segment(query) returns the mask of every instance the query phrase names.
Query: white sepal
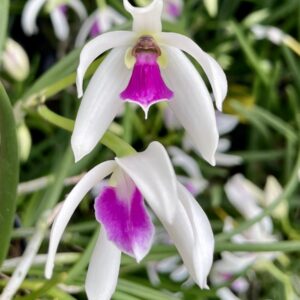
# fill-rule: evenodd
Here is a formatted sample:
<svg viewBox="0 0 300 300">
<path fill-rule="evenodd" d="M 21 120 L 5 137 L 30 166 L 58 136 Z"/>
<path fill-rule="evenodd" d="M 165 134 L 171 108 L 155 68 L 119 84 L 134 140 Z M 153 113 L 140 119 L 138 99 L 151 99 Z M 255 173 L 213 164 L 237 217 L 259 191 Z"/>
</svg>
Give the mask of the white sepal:
<svg viewBox="0 0 300 300">
<path fill-rule="evenodd" d="M 50 16 L 53 26 L 56 37 L 61 41 L 65 41 L 68 39 L 70 30 L 67 18 L 63 11 L 58 7 L 56 8 L 50 12 Z"/>
<path fill-rule="evenodd" d="M 95 22 L 97 21 L 99 12 L 97 10 L 89 16 L 84 22 L 81 26 L 75 41 L 75 46 L 78 47 L 82 46 L 88 38 L 91 30 L 94 23 Z"/>
<path fill-rule="evenodd" d="M 186 188 L 178 182 L 178 191 L 179 197 L 187 215 L 189 219 L 193 233 L 194 240 L 193 241 L 193 252 L 192 256 L 193 260 L 193 270 L 189 270 L 191 275 L 196 277 L 193 278 L 198 285 L 202 288 L 208 288 L 207 283 L 207 277 L 210 271 L 212 264 L 213 260 L 214 246 L 214 238 L 212 229 L 209 221 L 205 213 L 201 207 Z M 186 267 L 189 269 L 189 266 Z"/>
<path fill-rule="evenodd" d="M 101 228 L 101 230 L 95 247 L 92 255 L 90 261 L 86 278 L 85 285 L 88 300 L 110 300 L 112 295 L 114 292 L 117 284 L 118 276 L 121 260 L 121 252 L 112 242 L 108 240 L 104 228 Z"/>
<path fill-rule="evenodd" d="M 48 0 L 28 0 L 25 5 L 22 13 L 21 20 L 21 24 L 25 34 L 29 35 L 33 35 L 33 34 L 38 32 L 38 29 L 36 25 L 36 21 L 38 14 L 40 11 L 42 7 L 46 2 Z"/>
<path fill-rule="evenodd" d="M 111 51 L 100 65 L 90 81 L 81 103 L 76 119 L 71 141 L 72 147 L 76 161 L 78 161 L 92 150 L 102 137 L 123 104 L 119 96 L 120 92 L 125 88 L 129 80 L 130 74 L 124 64 L 123 61 L 125 49 L 119 48 Z"/>
<path fill-rule="evenodd" d="M 72 8 L 79 17 L 82 22 L 87 16 L 87 12 L 85 7 L 81 1 L 79 0 L 69 0 L 67 3 L 68 6 Z"/>
<path fill-rule="evenodd" d="M 183 35 L 175 33 L 167 33 L 163 32 L 158 35 L 159 41 L 163 45 L 175 47 L 184 51 L 192 56 L 202 67 L 204 71 L 207 76 L 212 87 L 216 103 L 217 108 L 221 111 L 223 102 L 227 93 L 228 86 L 226 77 L 222 69 L 215 59 L 202 50 L 194 41 L 187 37 Z M 189 74 L 185 73 L 185 77 L 189 78 Z"/>
<path fill-rule="evenodd" d="M 163 0 L 154 0 L 148 5 L 144 7 L 135 7 L 127 0 L 123 0 L 123 4 L 126 10 L 132 15 L 133 19 L 133 31 L 142 34 L 147 34 L 152 33 L 150 34 L 161 32 L 162 29 L 161 18 L 163 7 Z"/>
<path fill-rule="evenodd" d="M 167 68 L 162 70 L 164 78 L 170 88 L 174 93 L 174 97 L 169 103 L 170 108 L 172 109 L 178 119 L 186 130 L 192 140 L 198 151 L 202 154 L 203 158 L 213 165 L 215 164 L 215 154 L 218 144 L 219 137 L 216 124 L 215 114 L 212 101 L 209 93 L 201 77 L 189 59 L 179 50 L 172 47 L 166 47 L 165 50 L 169 59 L 169 63 Z"/>
<path fill-rule="evenodd" d="M 52 277 L 55 256 L 59 242 L 67 225 L 75 210 L 86 194 L 99 182 L 113 171 L 116 165 L 114 161 L 108 161 L 98 165 L 88 172 L 78 183 L 73 189 L 67 197 L 64 202 L 62 207 L 57 216 L 53 224 L 50 235 L 50 240 L 47 261 L 45 271 L 45 277 L 49 279 Z"/>
<path fill-rule="evenodd" d="M 103 33 L 86 44 L 82 50 L 80 56 L 80 60 L 79 65 L 77 69 L 77 77 L 76 81 L 78 97 L 82 97 L 83 93 L 83 87 L 82 89 L 84 75 L 89 66 L 98 56 L 102 54 L 106 51 L 113 48 L 122 47 L 128 47 L 133 44 L 136 34 L 132 32 L 126 31 L 115 31 L 113 32 Z M 118 63 L 124 65 L 123 59 Z M 115 78 L 109 78 L 115 82 Z M 125 56 L 125 50 L 124 53 Z M 108 75 L 105 76 L 108 77 Z M 119 90 L 122 91 L 122 89 Z"/>
</svg>

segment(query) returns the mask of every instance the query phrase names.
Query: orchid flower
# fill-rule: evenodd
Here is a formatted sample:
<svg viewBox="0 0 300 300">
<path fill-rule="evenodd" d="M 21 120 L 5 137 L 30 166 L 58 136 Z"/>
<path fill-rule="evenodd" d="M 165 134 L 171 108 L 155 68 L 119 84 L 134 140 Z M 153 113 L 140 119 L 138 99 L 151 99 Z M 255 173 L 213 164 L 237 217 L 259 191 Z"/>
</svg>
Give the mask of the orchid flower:
<svg viewBox="0 0 300 300">
<path fill-rule="evenodd" d="M 119 25 L 123 24 L 127 19 L 109 5 L 105 5 L 105 6 L 98 9 L 87 18 L 83 24 L 80 30 L 76 39 L 75 46 L 82 46 L 89 37 L 94 38 L 99 35 L 110 30 L 114 25 Z"/>
<path fill-rule="evenodd" d="M 27 35 L 32 35 L 38 32 L 38 29 L 36 23 L 37 17 L 40 11 L 45 4 L 47 12 L 49 12 L 51 21 L 53 25 L 54 31 L 56 36 L 59 40 L 64 41 L 69 37 L 69 26 L 66 14 L 69 7 L 72 8 L 79 17 L 81 21 L 85 19 L 87 15 L 86 10 L 84 6 L 80 0 L 66 0 L 62 1 L 52 0 L 28 0 L 26 3 L 22 13 L 21 24 L 24 31 Z"/>
<path fill-rule="evenodd" d="M 180 16 L 182 12 L 183 8 L 183 0 L 164 0 L 164 5 L 162 15 L 162 19 L 173 22 L 177 20 Z"/>
<path fill-rule="evenodd" d="M 251 27 L 251 31 L 252 31 L 256 39 L 260 40 L 265 39 L 267 39 L 276 45 L 281 45 L 283 44 L 287 46 L 296 53 L 300 56 L 300 42 L 290 35 L 286 33 L 279 28 L 278 27 L 256 24 Z"/>
<path fill-rule="evenodd" d="M 168 152 L 171 158 L 173 166 L 181 168 L 187 175 L 178 175 L 177 177 L 180 182 L 187 188 L 194 197 L 198 196 L 203 190 L 207 187 L 208 183 L 203 177 L 200 170 L 198 165 L 195 159 L 188 155 L 178 147 L 173 146 L 168 148 Z"/>
<path fill-rule="evenodd" d="M 225 187 L 225 191 L 229 201 L 238 211 L 245 219 L 251 219 L 255 217 L 261 213 L 263 209 L 259 204 L 260 193 L 260 189 L 252 183 L 246 179 L 244 177 L 242 174 L 236 174 L 226 183 Z M 245 241 L 250 242 L 268 242 L 276 241 L 276 238 L 272 235 L 273 225 L 272 220 L 269 216 L 265 216 L 261 221 L 256 223 L 243 233 L 243 235 L 238 235 L 234 236 L 235 242 L 241 242 Z"/>
<path fill-rule="evenodd" d="M 225 184 L 225 191 L 230 202 L 240 213 L 246 220 L 251 219 L 262 213 L 263 209 L 261 206 L 269 205 L 282 193 L 278 183 L 273 176 L 268 178 L 265 191 L 263 191 L 246 179 L 240 174 L 236 174 Z M 257 263 L 263 260 L 272 260 L 278 255 L 275 253 L 257 253 L 253 252 L 249 253 L 245 252 L 233 254 L 225 251 L 221 253 L 222 259 L 214 263 L 210 277 L 211 282 L 214 286 L 221 285 L 231 280 L 248 267 Z M 253 242 L 260 243 L 276 242 L 278 239 L 272 234 L 273 228 L 272 219 L 268 216 L 253 225 L 247 230 L 232 237 L 232 242 L 237 243 L 249 243 Z M 247 280 L 243 277 L 238 277 L 231 285 L 231 289 L 239 294 L 246 292 L 249 286 Z M 218 289 L 217 293 L 221 300 L 235 300 L 239 299 L 232 292 L 229 288 L 223 287 Z M 234 227 L 234 220 L 230 217 L 226 217 L 224 224 L 224 232 L 232 231 Z"/>
<path fill-rule="evenodd" d="M 193 280 L 202 288 L 207 288 L 207 277 L 212 264 L 214 243 L 212 230 L 206 215 L 200 206 L 188 191 L 177 180 L 169 158 L 163 146 L 157 142 L 153 142 L 144 152 L 101 163 L 88 172 L 74 188 L 67 197 L 51 229 L 49 249 L 45 273 L 47 279 L 52 276 L 55 255 L 58 245 L 66 226 L 79 203 L 83 198 L 93 187 L 111 173 L 110 185 L 104 188 L 96 199 L 94 204 L 96 219 L 102 224 L 100 234 L 90 261 L 85 286 L 89 300 L 110 299 L 116 287 L 122 252 L 134 257 L 138 262 L 147 254 L 151 246 L 154 228 L 144 203 L 143 196 L 147 202 L 168 232 L 179 252 Z"/>
<path fill-rule="evenodd" d="M 22 81 L 26 79 L 29 74 L 29 59 L 25 51 L 20 44 L 19 44 L 15 41 L 9 38 L 8 38 L 5 44 L 5 47 L 1 58 L 1 62 L 3 66 L 4 71 L 5 71 L 14 79 L 18 81 Z"/>
<path fill-rule="evenodd" d="M 228 287 L 222 287 L 217 289 L 217 293 L 218 297 L 222 300 L 236 300 L 240 299 L 231 291 L 231 289 L 238 294 L 243 294 L 248 290 L 249 286 L 247 279 L 243 277 L 239 277 L 233 280 L 236 275 L 237 275 L 250 266 L 255 261 L 254 257 L 246 255 L 239 255 L 233 254 L 229 252 L 222 252 L 221 259 L 214 263 L 210 276 L 210 280 L 213 286 L 223 286 L 226 282 L 234 280 L 233 281 L 228 289 Z"/>
<path fill-rule="evenodd" d="M 218 63 L 189 38 L 179 34 L 162 32 L 161 17 L 163 5 L 163 0 L 153 0 L 148 6 L 139 8 L 131 5 L 128 0 L 123 0 L 125 8 L 133 17 L 133 31 L 117 31 L 105 33 L 90 41 L 83 49 L 80 56 L 80 61 L 77 71 L 77 89 L 79 98 L 83 95 L 83 80 L 85 72 L 94 59 L 109 49 L 113 49 L 105 58 L 92 78 L 83 97 L 77 116 L 71 142 L 76 161 L 79 160 L 90 152 L 101 138 L 114 118 L 119 108 L 125 102 L 134 102 L 143 108 L 146 116 L 151 105 L 161 101 L 166 101 L 189 134 L 202 155 L 210 164 L 215 164 L 214 156 L 218 142 L 218 134 L 212 100 L 203 80 L 191 62 L 181 50 L 193 56 L 202 67 L 210 81 L 216 101 L 217 108 L 221 110 L 223 101 L 227 91 L 227 83 L 225 75 Z"/>
<path fill-rule="evenodd" d="M 221 166 L 229 167 L 238 165 L 242 163 L 242 158 L 238 156 L 225 153 L 229 150 L 231 146 L 231 141 L 227 138 L 220 138 L 219 141 L 215 156 L 216 160 L 216 165 Z M 238 118 L 234 116 L 222 113 L 217 111 L 216 114 L 216 118 L 218 131 L 220 136 L 225 135 L 231 132 L 238 124 Z M 193 150 L 198 152 L 194 145 L 190 139 L 186 134 L 183 139 L 183 148 L 187 151 Z M 169 122 L 170 124 L 170 119 Z"/>
</svg>

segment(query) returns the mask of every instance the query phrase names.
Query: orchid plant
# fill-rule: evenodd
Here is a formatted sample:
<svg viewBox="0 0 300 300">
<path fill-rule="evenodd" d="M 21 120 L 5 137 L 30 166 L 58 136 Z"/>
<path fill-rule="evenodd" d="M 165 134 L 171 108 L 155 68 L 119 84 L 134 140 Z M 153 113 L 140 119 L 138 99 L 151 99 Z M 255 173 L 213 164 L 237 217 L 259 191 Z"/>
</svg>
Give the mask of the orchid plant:
<svg viewBox="0 0 300 300">
<path fill-rule="evenodd" d="M 300 95 L 298 0 L 277 1 L 235 1 L 234 5 L 227 5 L 230 1 L 207 0 L 199 1 L 165 0 L 27 0 L 21 1 L 1 0 L 0 8 L 0 300 L 27 299 L 151 300 L 196 299 L 244 300 L 249 299 L 300 299 L 299 253 L 300 247 L 299 219 L 300 137 L 299 99 Z M 231 80 L 227 92 L 227 78 Z"/>
</svg>

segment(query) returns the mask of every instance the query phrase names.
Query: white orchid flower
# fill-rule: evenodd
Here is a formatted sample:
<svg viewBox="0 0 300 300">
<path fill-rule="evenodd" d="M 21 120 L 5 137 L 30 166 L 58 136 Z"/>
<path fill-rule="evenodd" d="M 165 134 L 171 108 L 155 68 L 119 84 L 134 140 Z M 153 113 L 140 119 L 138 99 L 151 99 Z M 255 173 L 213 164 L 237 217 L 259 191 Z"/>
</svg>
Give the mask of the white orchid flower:
<svg viewBox="0 0 300 300">
<path fill-rule="evenodd" d="M 181 16 L 183 8 L 183 0 L 162 0 L 164 1 L 164 5 L 162 15 L 162 19 L 173 22 L 175 21 Z"/>
<path fill-rule="evenodd" d="M 119 25 L 123 24 L 127 19 L 123 16 L 113 8 L 106 4 L 103 8 L 99 8 L 86 19 L 81 28 L 76 39 L 75 46 L 82 46 L 89 37 L 94 38 L 103 33 L 108 31 L 115 25 Z"/>
<path fill-rule="evenodd" d="M 201 77 L 191 62 L 181 50 L 193 56 L 203 68 L 212 86 L 216 101 L 217 108 L 221 110 L 223 101 L 227 91 L 227 83 L 225 75 L 218 63 L 189 38 L 179 34 L 162 32 L 161 17 L 163 5 L 163 0 L 153 0 L 149 6 L 137 8 L 131 5 L 128 0 L 123 0 L 125 8 L 133 17 L 133 31 L 117 31 L 105 33 L 90 41 L 83 49 L 80 56 L 80 61 L 77 71 L 77 89 L 79 98 L 83 95 L 83 80 L 85 72 L 94 59 L 109 49 L 113 49 L 103 61 L 93 76 L 83 97 L 76 120 L 71 142 L 76 161 L 79 160 L 90 152 L 101 138 L 114 118 L 119 108 L 126 101 L 133 102 L 142 107 L 146 115 L 151 105 L 161 101 L 168 101 L 169 105 L 189 134 L 204 158 L 212 164 L 216 164 L 214 156 L 218 142 L 218 137 L 213 104 L 209 93 Z"/>
<path fill-rule="evenodd" d="M 225 153 L 229 150 L 231 146 L 231 141 L 227 138 L 220 138 L 219 141 L 215 156 L 216 160 L 216 165 L 219 166 L 229 167 L 238 165 L 242 163 L 242 158 L 238 156 Z M 225 135 L 231 132 L 238 124 L 238 118 L 234 116 L 226 114 L 216 111 L 216 119 L 218 131 L 220 136 Z M 185 135 L 183 139 L 183 148 L 188 151 L 194 150 L 197 154 L 199 152 L 192 142 L 189 136 Z M 167 123 L 174 127 L 176 123 L 174 120 L 170 120 L 170 116 L 168 116 L 169 119 Z"/>
<path fill-rule="evenodd" d="M 30 67 L 29 66 L 29 59 L 25 51 L 20 44 L 19 44 L 15 41 L 9 38 L 8 38 L 5 44 L 5 46 L 1 59 L 4 71 L 5 71 L 14 79 L 18 81 L 22 81 L 26 79 L 29 74 Z"/>
<path fill-rule="evenodd" d="M 229 201 L 239 212 L 245 219 L 251 219 L 262 213 L 263 209 L 259 204 L 259 197 L 260 189 L 253 184 L 249 181 L 241 174 L 236 174 L 227 182 L 225 186 L 225 190 L 227 197 Z M 256 223 L 243 233 L 243 240 L 247 242 L 270 242 L 278 240 L 272 235 L 273 227 L 272 219 L 268 216 L 265 216 L 261 221 Z"/>
<path fill-rule="evenodd" d="M 139 261 L 148 253 L 152 242 L 154 227 L 144 204 L 143 196 L 147 202 L 168 232 L 179 252 L 193 280 L 202 288 L 207 288 L 207 277 L 212 264 L 214 243 L 212 230 L 206 215 L 200 206 L 192 196 L 177 180 L 169 158 L 163 146 L 157 142 L 153 142 L 144 152 L 102 163 L 95 167 L 84 176 L 67 197 L 53 225 L 50 236 L 50 242 L 45 274 L 47 278 L 51 278 L 54 265 L 54 260 L 58 245 L 66 226 L 79 203 L 83 198 L 93 187 L 107 176 L 112 173 L 110 181 L 111 185 L 104 188 L 95 201 L 95 209 L 96 219 L 102 224 L 100 234 L 90 262 L 86 279 L 86 290 L 89 300 L 95 300 L 110 299 L 116 287 L 122 251 Z"/>
<path fill-rule="evenodd" d="M 234 279 L 235 276 L 240 273 L 254 263 L 255 257 L 247 255 L 239 255 L 233 254 L 229 252 L 223 252 L 221 255 L 221 259 L 214 263 L 212 270 L 210 274 L 210 280 L 213 286 L 221 286 Z M 239 299 L 231 290 L 235 291 L 238 295 L 246 292 L 249 288 L 249 284 L 245 277 L 238 277 L 231 283 L 230 288 L 224 287 L 218 288 L 217 293 L 218 297 L 222 300 L 237 300 Z"/>
<path fill-rule="evenodd" d="M 195 159 L 188 155 L 178 147 L 172 146 L 167 149 L 172 161 L 173 166 L 181 168 L 187 175 L 178 175 L 177 177 L 180 182 L 187 188 L 194 197 L 198 196 L 203 190 L 207 187 L 208 183 L 203 177 L 198 165 Z"/>
<path fill-rule="evenodd" d="M 87 16 L 86 10 L 84 6 L 80 0 L 67 0 L 63 1 L 47 0 L 28 0 L 26 3 L 22 13 L 21 22 L 22 27 L 25 33 L 30 36 L 38 32 L 38 29 L 36 23 L 37 17 L 39 13 L 43 7 L 45 5 L 50 15 L 54 30 L 56 36 L 59 40 L 64 41 L 69 37 L 69 26 L 66 14 L 69 7 L 72 8 L 79 17 L 82 22 Z"/>
<path fill-rule="evenodd" d="M 264 191 L 260 189 L 242 175 L 238 173 L 228 181 L 225 186 L 225 191 L 230 202 L 240 213 L 246 220 L 255 217 L 263 211 L 262 206 L 268 206 L 279 196 L 282 191 L 279 184 L 275 178 L 270 176 L 267 180 L 266 186 Z M 230 281 L 236 276 L 248 267 L 265 260 L 272 260 L 279 254 L 275 253 L 251 252 L 252 253 L 242 252 L 231 253 L 226 251 L 221 253 L 222 259 L 214 263 L 210 276 L 210 280 L 214 286 L 222 285 Z M 278 239 L 272 234 L 273 228 L 272 218 L 268 217 L 264 217 L 261 221 L 254 224 L 247 230 L 232 237 L 232 242 L 237 243 L 260 243 L 276 242 Z M 218 289 L 217 294 L 221 300 L 235 300 L 239 299 L 231 290 L 232 290 L 239 294 L 245 293 L 249 287 L 248 281 L 243 277 L 237 277 L 230 286 L 231 289 L 224 287 Z M 228 232 L 234 229 L 234 220 L 230 217 L 226 217 L 223 231 Z"/>
</svg>

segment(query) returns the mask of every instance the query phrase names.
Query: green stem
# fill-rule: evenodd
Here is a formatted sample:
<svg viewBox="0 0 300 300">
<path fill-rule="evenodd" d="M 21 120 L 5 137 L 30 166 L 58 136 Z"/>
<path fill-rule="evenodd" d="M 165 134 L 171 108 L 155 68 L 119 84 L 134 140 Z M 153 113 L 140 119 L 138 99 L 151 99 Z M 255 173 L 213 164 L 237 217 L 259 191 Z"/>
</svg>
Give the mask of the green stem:
<svg viewBox="0 0 300 300">
<path fill-rule="evenodd" d="M 290 221 L 288 217 L 288 215 L 280 220 L 284 231 L 286 235 L 290 238 L 295 240 L 299 240 L 300 242 L 300 233 L 291 226 Z"/>
<path fill-rule="evenodd" d="M 285 300 L 286 299 L 294 299 L 294 293 L 292 285 L 288 276 L 280 270 L 271 262 L 265 262 L 259 267 L 262 268 L 264 270 L 266 270 L 279 281 L 281 282 L 284 287 Z"/>
<path fill-rule="evenodd" d="M 120 138 L 108 130 L 103 136 L 100 142 L 111 150 L 119 157 L 126 156 L 137 152 L 130 145 Z M 38 108 L 38 112 L 41 117 L 52 124 L 68 131 L 72 131 L 74 126 L 74 121 L 70 119 L 61 116 L 48 109 L 45 105 Z"/>
<path fill-rule="evenodd" d="M 238 244 L 227 242 L 218 242 L 216 243 L 215 252 L 219 253 L 223 251 L 240 252 L 292 252 L 296 252 L 300 251 L 300 241 L 281 241 L 281 242 L 259 243 L 248 243 Z"/>
<path fill-rule="evenodd" d="M 236 100 L 232 100 L 230 104 L 237 112 L 241 114 L 248 119 L 252 121 L 256 120 L 257 124 L 267 125 L 269 126 L 283 135 L 292 142 L 296 142 L 298 139 L 297 133 L 295 131 L 291 126 L 278 117 L 260 107 L 256 106 L 250 107 L 252 108 L 247 108 L 242 105 L 237 101 Z"/>
<path fill-rule="evenodd" d="M 98 8 L 101 9 L 105 9 L 105 8 L 107 4 L 106 5 L 106 0 L 96 0 Z"/>
<path fill-rule="evenodd" d="M 267 86 L 269 85 L 268 76 L 264 70 L 261 67 L 260 59 L 257 56 L 250 43 L 245 36 L 243 32 L 240 28 L 236 23 L 236 22 L 232 21 L 230 24 L 233 31 L 239 42 L 241 47 L 249 61 L 251 65 L 256 72 L 260 79 L 266 87 Z"/>
</svg>

